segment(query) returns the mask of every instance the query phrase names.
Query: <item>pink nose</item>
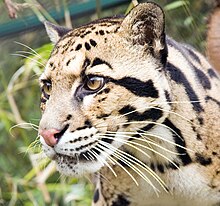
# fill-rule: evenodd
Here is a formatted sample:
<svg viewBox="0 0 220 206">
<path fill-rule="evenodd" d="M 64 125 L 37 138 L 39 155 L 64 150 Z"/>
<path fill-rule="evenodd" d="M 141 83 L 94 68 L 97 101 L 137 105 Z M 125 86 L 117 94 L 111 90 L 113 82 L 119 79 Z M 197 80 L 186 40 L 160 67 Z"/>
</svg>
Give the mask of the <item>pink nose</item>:
<svg viewBox="0 0 220 206">
<path fill-rule="evenodd" d="M 44 139 L 47 145 L 52 146 L 56 145 L 58 141 L 58 138 L 55 137 L 56 134 L 60 133 L 60 131 L 55 129 L 50 129 L 48 130 L 42 130 L 39 132 L 40 134 Z"/>
</svg>

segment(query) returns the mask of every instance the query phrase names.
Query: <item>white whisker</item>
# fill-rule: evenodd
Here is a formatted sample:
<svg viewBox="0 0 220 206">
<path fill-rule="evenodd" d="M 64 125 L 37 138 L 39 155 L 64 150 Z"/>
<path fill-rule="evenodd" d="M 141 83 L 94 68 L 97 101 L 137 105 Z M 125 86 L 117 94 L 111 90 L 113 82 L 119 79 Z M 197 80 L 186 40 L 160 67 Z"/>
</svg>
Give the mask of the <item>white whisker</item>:
<svg viewBox="0 0 220 206">
<path fill-rule="evenodd" d="M 116 152 L 118 151 L 115 151 L 112 155 L 116 157 L 118 159 L 119 159 L 127 165 L 142 178 L 149 184 L 150 184 L 157 194 L 159 191 L 153 184 L 149 178 L 138 168 L 132 164 L 125 158 L 124 159 L 124 155 L 121 155 Z M 109 148 L 103 147 L 104 150 L 105 148 L 105 150 Z"/>
<path fill-rule="evenodd" d="M 162 179 L 147 165 L 145 164 L 141 161 L 135 157 L 129 154 L 130 153 L 123 152 L 125 151 L 118 149 L 120 148 L 114 148 L 114 146 L 110 144 L 106 143 L 102 141 L 100 141 L 100 145 L 101 144 L 106 148 L 112 148 L 112 150 L 116 150 L 117 153 L 121 156 L 122 156 L 133 163 L 137 164 L 139 166 L 143 169 L 155 179 L 162 187 L 165 191 L 167 191 L 166 186 L 166 185 Z"/>
<path fill-rule="evenodd" d="M 39 57 L 41 58 L 41 55 L 33 49 L 30 47 L 20 42 L 14 41 L 14 43 L 18 44 L 25 47 L 30 50 Z"/>
<path fill-rule="evenodd" d="M 111 156 L 107 156 L 109 157 L 106 158 L 112 161 L 125 171 L 131 178 L 137 186 L 139 185 L 137 181 L 131 173 L 125 168 L 116 160 Z M 109 149 L 107 149 L 109 148 L 105 149 L 106 153 Z M 112 153 L 110 151 L 109 155 Z"/>
<path fill-rule="evenodd" d="M 172 132 L 179 138 L 183 141 L 184 141 L 180 135 L 174 130 L 168 126 L 161 123 L 149 121 L 145 120 L 147 121 L 136 121 L 121 123 L 117 124 L 123 126 L 123 125 L 134 124 L 141 124 L 145 123 L 146 125 L 148 124 L 152 124 L 156 125 L 161 126 L 168 129 Z"/>
<path fill-rule="evenodd" d="M 173 164 L 176 168 L 179 168 L 178 165 L 169 158 L 155 150 L 150 147 L 149 147 L 145 145 L 140 144 L 140 143 L 129 141 L 129 142 L 126 140 L 120 139 L 115 137 L 111 137 L 103 135 L 103 137 L 104 137 L 108 139 L 114 140 L 129 146 L 134 148 L 141 152 L 141 153 L 146 154 L 150 159 L 150 156 L 142 150 L 139 148 L 134 145 L 136 145 L 146 149 L 149 151 L 150 151 L 160 156 L 165 159 L 169 162 Z"/>
<path fill-rule="evenodd" d="M 115 177 L 117 177 L 117 175 L 113 169 L 108 163 L 106 160 L 105 160 L 100 156 L 96 154 L 96 156 L 97 160 L 99 158 L 104 164 L 105 165 L 111 170 Z M 98 146 L 94 147 L 100 152 L 105 153 L 107 152 L 101 150 L 101 149 L 98 148 Z M 94 151 L 89 151 L 92 152 L 95 156 L 94 152 L 95 153 Z"/>
<path fill-rule="evenodd" d="M 28 59 L 42 66 L 43 67 L 44 67 L 46 66 L 42 63 L 28 56 L 21 54 L 12 54 L 10 55 L 16 56 L 23 57 Z"/>
<path fill-rule="evenodd" d="M 106 134 L 99 134 L 100 137 L 102 137 L 113 140 L 117 140 L 118 142 L 125 143 L 129 146 L 133 148 L 138 151 L 139 151 L 146 156 L 146 157 L 151 158 L 150 155 L 145 152 L 139 148 L 132 144 L 126 140 L 115 138 L 112 137 L 114 136 L 106 136 Z"/>
<path fill-rule="evenodd" d="M 152 134 L 154 133 L 147 132 L 138 128 L 134 128 L 137 130 L 134 132 L 130 132 L 122 131 L 124 132 L 118 131 L 120 132 L 116 131 L 118 132 L 107 131 L 107 133 L 114 134 L 118 134 L 131 135 L 131 136 L 128 137 L 132 138 L 136 138 L 133 135 L 139 135 L 145 139 L 150 137 L 154 137 L 166 142 L 178 147 L 191 151 L 191 150 L 183 146 L 176 144 L 176 143 L 169 140 L 158 135 Z M 156 141 L 153 141 L 151 138 L 150 141 L 155 143 L 156 145 Z"/>
</svg>

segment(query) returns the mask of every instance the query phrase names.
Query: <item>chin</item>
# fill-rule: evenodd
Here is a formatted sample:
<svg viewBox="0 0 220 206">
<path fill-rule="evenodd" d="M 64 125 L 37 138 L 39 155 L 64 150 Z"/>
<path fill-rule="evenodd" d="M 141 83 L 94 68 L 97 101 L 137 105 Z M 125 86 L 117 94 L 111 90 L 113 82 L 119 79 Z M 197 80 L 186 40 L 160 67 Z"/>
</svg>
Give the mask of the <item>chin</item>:
<svg viewBox="0 0 220 206">
<path fill-rule="evenodd" d="M 96 160 L 86 160 L 78 158 L 75 158 L 63 155 L 56 155 L 56 158 L 54 158 L 54 162 L 55 161 L 57 166 L 57 170 L 62 174 L 66 176 L 70 176 L 79 177 L 87 175 L 93 173 L 98 172 L 96 171 L 100 170 L 103 165 L 101 163 Z"/>
</svg>

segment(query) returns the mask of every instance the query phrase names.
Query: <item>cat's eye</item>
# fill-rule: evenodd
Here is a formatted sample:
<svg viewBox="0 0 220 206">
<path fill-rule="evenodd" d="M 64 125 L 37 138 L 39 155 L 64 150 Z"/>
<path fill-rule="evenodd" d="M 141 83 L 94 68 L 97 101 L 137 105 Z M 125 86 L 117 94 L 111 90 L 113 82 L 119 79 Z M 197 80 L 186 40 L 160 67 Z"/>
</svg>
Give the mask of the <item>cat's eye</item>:
<svg viewBox="0 0 220 206">
<path fill-rule="evenodd" d="M 84 88 L 85 86 L 85 89 L 92 91 L 97 91 L 101 89 L 104 85 L 104 78 L 102 77 L 92 76 L 94 77 L 89 77 L 85 83 Z"/>
<path fill-rule="evenodd" d="M 43 92 L 47 94 L 48 95 L 50 95 L 52 90 L 52 84 L 49 82 L 44 82 L 44 84 L 42 88 Z"/>
</svg>

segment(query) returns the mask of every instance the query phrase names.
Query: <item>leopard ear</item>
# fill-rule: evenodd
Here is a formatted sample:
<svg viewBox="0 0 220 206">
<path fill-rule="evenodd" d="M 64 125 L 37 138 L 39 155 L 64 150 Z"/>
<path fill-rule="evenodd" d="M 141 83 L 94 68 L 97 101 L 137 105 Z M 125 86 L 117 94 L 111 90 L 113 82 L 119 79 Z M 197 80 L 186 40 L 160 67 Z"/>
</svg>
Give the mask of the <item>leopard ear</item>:
<svg viewBox="0 0 220 206">
<path fill-rule="evenodd" d="M 44 24 L 48 35 L 50 39 L 53 44 L 56 44 L 60 38 L 70 31 L 72 29 L 69 29 L 65 27 L 59 26 L 51 23 L 47 21 L 45 21 Z"/>
<path fill-rule="evenodd" d="M 165 26 L 164 13 L 162 9 L 156 4 L 152 2 L 145 3 L 139 4 L 130 11 L 125 18 L 122 23 L 121 27 L 124 32 L 125 37 L 134 44 L 141 45 L 150 52 L 156 57 L 161 58 L 166 58 L 162 61 L 166 61 L 167 53 L 165 31 Z"/>
</svg>

